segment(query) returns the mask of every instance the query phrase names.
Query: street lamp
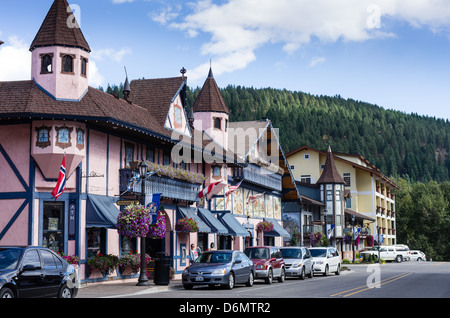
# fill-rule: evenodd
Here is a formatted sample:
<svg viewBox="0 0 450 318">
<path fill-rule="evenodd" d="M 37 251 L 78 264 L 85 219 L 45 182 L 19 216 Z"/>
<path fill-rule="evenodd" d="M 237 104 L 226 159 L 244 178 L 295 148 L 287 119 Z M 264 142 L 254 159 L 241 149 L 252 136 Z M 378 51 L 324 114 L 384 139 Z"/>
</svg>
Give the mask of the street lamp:
<svg viewBox="0 0 450 318">
<path fill-rule="evenodd" d="M 354 232 L 355 220 L 355 216 L 353 215 L 351 216 L 352 226 L 352 246 L 353 258 L 352 262 L 355 263 L 355 245 L 354 238 L 355 234 Z"/>
<path fill-rule="evenodd" d="M 137 286 L 149 286 L 148 278 L 146 272 L 146 255 L 145 251 L 146 247 L 145 237 L 141 237 L 140 239 L 140 243 L 141 247 L 140 246 L 141 254 L 141 262 L 140 275 L 138 281 Z M 148 165 L 143 161 L 138 165 L 141 182 L 141 203 L 144 207 L 145 209 L 145 180 L 147 175 L 148 169 Z"/>
<path fill-rule="evenodd" d="M 381 228 L 377 225 L 377 235 L 378 251 L 378 263 L 381 263 L 380 258 L 380 232 Z"/>
</svg>

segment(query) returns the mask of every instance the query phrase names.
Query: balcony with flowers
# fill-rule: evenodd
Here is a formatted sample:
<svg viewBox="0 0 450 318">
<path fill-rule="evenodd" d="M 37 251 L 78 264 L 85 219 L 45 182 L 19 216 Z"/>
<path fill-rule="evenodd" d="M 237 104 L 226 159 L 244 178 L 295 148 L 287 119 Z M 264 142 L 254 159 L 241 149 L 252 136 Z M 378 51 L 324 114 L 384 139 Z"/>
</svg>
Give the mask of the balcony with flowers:
<svg viewBox="0 0 450 318">
<path fill-rule="evenodd" d="M 202 185 L 206 179 L 202 174 L 191 172 L 184 169 L 174 167 L 167 165 L 161 165 L 146 161 L 149 173 L 145 181 L 145 194 L 160 193 L 162 197 L 193 202 L 199 201 L 198 194 L 201 191 Z M 138 162 L 133 162 L 130 169 L 120 169 L 120 192 L 141 193 L 141 181 L 137 169 L 133 169 L 134 165 L 137 167 Z"/>
</svg>

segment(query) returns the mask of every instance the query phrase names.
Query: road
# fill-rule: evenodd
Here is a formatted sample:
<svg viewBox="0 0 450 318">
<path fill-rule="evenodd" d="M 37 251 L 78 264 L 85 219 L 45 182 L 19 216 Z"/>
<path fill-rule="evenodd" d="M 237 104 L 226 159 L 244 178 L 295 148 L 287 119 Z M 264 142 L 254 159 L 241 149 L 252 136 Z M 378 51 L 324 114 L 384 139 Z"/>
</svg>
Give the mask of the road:
<svg viewBox="0 0 450 318">
<path fill-rule="evenodd" d="M 333 274 L 327 277 L 317 276 L 303 280 L 293 279 L 288 279 L 283 283 L 274 282 L 270 286 L 261 281 L 256 280 L 254 286 L 250 288 L 243 285 L 238 285 L 232 290 L 228 290 L 217 287 L 213 289 L 202 286 L 196 286 L 193 290 L 171 289 L 167 291 L 154 293 L 142 293 L 130 295 L 119 294 L 117 298 L 149 298 L 156 299 L 160 298 L 197 299 L 207 298 L 228 299 L 248 299 L 303 298 L 330 298 L 334 299 L 353 298 L 450 298 L 450 262 L 404 262 L 402 263 L 388 263 L 381 265 L 346 265 L 351 271 L 342 271 L 340 276 Z"/>
</svg>

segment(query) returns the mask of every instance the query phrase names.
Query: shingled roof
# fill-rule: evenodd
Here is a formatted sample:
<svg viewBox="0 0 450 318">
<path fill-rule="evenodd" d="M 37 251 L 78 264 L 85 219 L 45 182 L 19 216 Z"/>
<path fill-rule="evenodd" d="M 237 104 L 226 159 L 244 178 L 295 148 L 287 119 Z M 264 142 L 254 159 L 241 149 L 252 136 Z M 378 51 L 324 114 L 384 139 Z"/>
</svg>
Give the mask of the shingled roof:
<svg viewBox="0 0 450 318">
<path fill-rule="evenodd" d="M 317 180 L 317 184 L 322 184 L 326 183 L 331 184 L 345 184 L 344 180 L 343 180 L 338 171 L 335 165 L 334 158 L 331 149 L 330 145 L 327 152 L 327 156 L 323 172 L 319 179 Z"/>
<path fill-rule="evenodd" d="M 229 114 L 229 111 L 227 107 L 215 80 L 211 68 L 209 74 L 193 106 L 193 112 L 220 112 L 224 113 Z"/>
<path fill-rule="evenodd" d="M 64 46 L 80 48 L 86 51 L 90 52 L 91 50 L 77 22 L 74 17 L 67 0 L 55 0 L 30 47 L 30 51 L 33 51 L 36 47 L 57 46 Z M 73 19 L 71 24 L 69 19 L 72 15 Z"/>
</svg>

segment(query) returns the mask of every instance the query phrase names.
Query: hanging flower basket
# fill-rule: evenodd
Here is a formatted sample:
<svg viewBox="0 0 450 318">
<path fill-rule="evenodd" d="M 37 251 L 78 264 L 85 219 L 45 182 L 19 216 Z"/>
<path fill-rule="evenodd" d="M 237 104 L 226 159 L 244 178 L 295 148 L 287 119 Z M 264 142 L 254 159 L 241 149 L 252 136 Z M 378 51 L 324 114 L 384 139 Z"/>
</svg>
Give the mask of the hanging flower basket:
<svg viewBox="0 0 450 318">
<path fill-rule="evenodd" d="M 366 240 L 367 246 L 372 247 L 374 244 L 374 237 L 371 235 L 367 235 Z"/>
<path fill-rule="evenodd" d="M 126 207 L 123 211 L 119 213 L 117 221 L 117 230 L 120 235 L 127 237 L 133 238 L 142 237 L 146 237 L 149 232 L 149 230 L 151 223 L 151 217 L 148 209 L 141 205 L 131 205 Z"/>
<path fill-rule="evenodd" d="M 199 229 L 197 224 L 196 221 L 191 218 L 186 218 L 178 220 L 175 226 L 175 230 L 178 232 L 197 232 L 198 230 Z"/>
<path fill-rule="evenodd" d="M 165 237 L 166 231 L 166 226 L 165 217 L 163 213 L 159 212 L 157 218 L 157 223 L 153 225 L 150 225 L 149 232 L 147 236 L 148 237 L 152 239 L 162 239 Z"/>
<path fill-rule="evenodd" d="M 269 232 L 273 231 L 274 227 L 273 223 L 266 221 L 262 221 L 258 223 L 256 228 L 258 232 Z"/>
<path fill-rule="evenodd" d="M 312 247 L 325 247 L 329 246 L 329 241 L 325 235 L 321 232 L 314 232 L 316 233 L 311 233 L 310 239 L 310 243 Z"/>
</svg>

